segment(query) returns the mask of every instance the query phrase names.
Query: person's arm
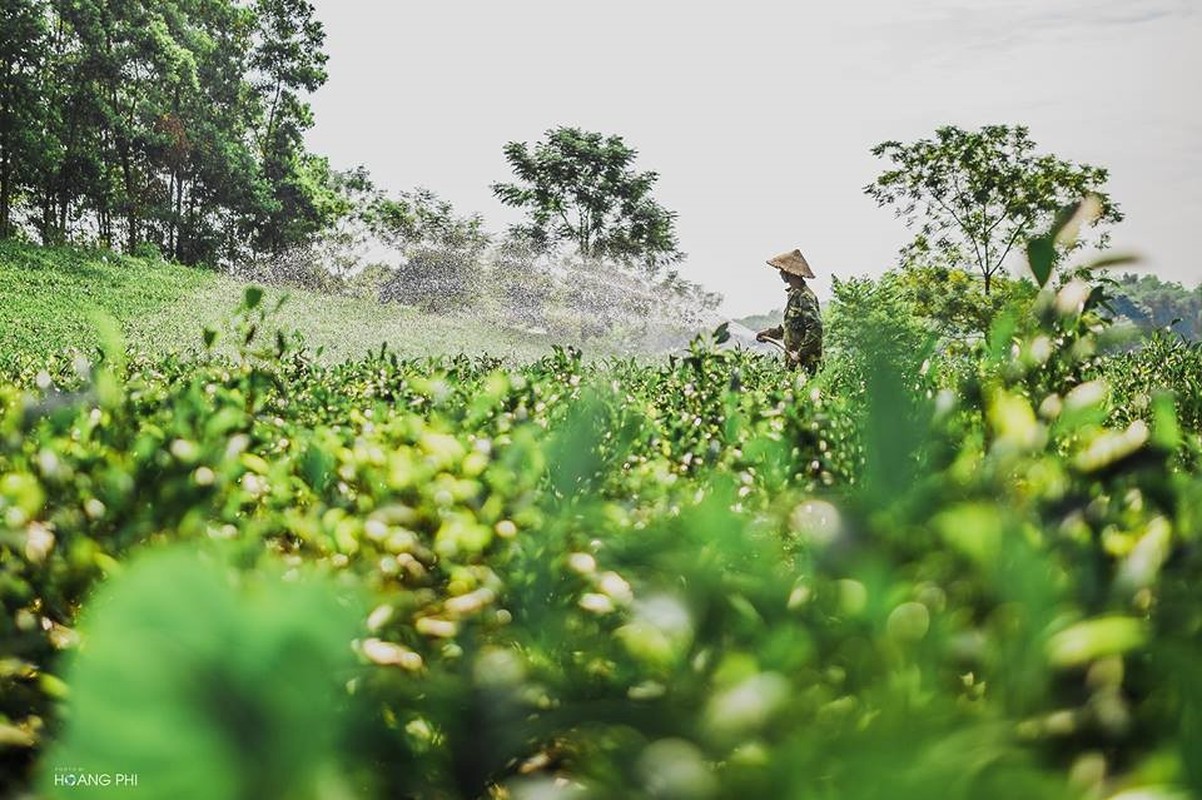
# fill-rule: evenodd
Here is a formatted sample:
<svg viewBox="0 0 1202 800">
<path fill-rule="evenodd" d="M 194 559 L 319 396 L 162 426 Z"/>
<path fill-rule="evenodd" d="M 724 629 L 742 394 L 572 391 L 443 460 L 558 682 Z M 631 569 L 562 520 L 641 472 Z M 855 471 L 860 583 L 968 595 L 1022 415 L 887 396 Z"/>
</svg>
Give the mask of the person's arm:
<svg viewBox="0 0 1202 800">
<path fill-rule="evenodd" d="M 776 326 L 759 331 L 756 335 L 756 340 L 760 342 L 766 341 L 766 339 L 771 338 L 779 340 L 783 338 L 783 325 L 778 325 Z"/>
</svg>

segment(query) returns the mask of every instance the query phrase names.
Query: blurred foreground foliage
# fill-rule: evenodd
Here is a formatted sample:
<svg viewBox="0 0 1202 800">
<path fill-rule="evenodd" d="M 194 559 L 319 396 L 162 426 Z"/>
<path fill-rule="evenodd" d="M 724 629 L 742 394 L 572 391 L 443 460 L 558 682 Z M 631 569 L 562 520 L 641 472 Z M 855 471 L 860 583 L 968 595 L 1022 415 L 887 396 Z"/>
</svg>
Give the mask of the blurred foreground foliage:
<svg viewBox="0 0 1202 800">
<path fill-rule="evenodd" d="M 0 743 L 6 792 L 36 783 L 47 796 L 106 796 L 54 785 L 61 771 L 138 772 L 140 793 L 157 797 L 423 797 L 1170 798 L 1202 795 L 1202 657 L 1200 415 L 1200 348 L 1164 336 L 1137 350 L 1113 350 L 1096 288 L 1079 277 L 1054 287 L 1000 308 L 986 335 L 946 349 L 926 326 L 903 324 L 866 291 L 861 326 L 834 327 L 833 358 L 807 383 L 760 356 L 721 348 L 705 337 L 663 364 L 591 363 L 567 349 L 519 368 L 484 359 L 401 360 L 386 351 L 335 366 L 315 364 L 301 342 L 276 334 L 262 293 L 252 288 L 229 332 L 239 357 L 143 357 L 111 342 L 96 362 L 5 360 L 0 395 Z"/>
</svg>

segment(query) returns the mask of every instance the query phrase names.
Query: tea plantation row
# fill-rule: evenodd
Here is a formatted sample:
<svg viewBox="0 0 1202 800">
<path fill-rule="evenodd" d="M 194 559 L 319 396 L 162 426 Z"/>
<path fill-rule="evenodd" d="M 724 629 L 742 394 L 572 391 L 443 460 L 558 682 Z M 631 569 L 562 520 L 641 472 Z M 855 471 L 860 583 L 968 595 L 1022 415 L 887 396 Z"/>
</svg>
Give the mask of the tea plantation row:
<svg viewBox="0 0 1202 800">
<path fill-rule="evenodd" d="M 408 362 L 386 353 L 325 367 L 272 327 L 260 292 L 251 289 L 231 334 L 239 357 L 138 355 L 112 343 L 99 358 L 5 359 L 0 401 L 0 749 L 6 791 L 68 797 L 113 796 L 96 776 L 137 776 L 136 792 L 153 797 L 795 797 L 800 798 L 1179 797 L 1202 796 L 1202 600 L 1199 349 L 1168 338 L 1113 352 L 1089 287 L 1073 282 L 1002 319 L 971 355 L 931 356 L 921 341 L 867 323 L 855 347 L 836 347 L 818 377 L 799 380 L 760 356 L 717 348 L 711 336 L 662 363 L 590 363 L 569 349 L 520 367 L 469 357 Z"/>
</svg>

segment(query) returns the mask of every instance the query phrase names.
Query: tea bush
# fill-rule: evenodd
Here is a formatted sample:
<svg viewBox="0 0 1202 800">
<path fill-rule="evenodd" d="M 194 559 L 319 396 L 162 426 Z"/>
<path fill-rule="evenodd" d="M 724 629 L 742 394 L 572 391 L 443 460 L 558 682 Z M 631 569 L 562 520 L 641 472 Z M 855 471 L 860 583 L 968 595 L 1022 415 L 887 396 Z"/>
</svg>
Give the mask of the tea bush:
<svg viewBox="0 0 1202 800">
<path fill-rule="evenodd" d="M 273 330 L 261 291 L 251 289 L 230 333 L 236 356 L 145 356 L 110 343 L 97 363 L 7 361 L 0 391 L 0 743 L 8 792 L 36 783 L 47 796 L 90 796 L 53 782 L 64 768 L 137 773 L 148 796 L 449 797 L 1179 797 L 1202 792 L 1202 679 L 1198 679 L 1202 504 L 1196 374 L 1156 351 L 1106 355 L 1106 329 L 1088 286 L 1072 282 L 999 319 L 988 340 L 955 362 L 897 343 L 886 313 L 809 382 L 754 354 L 718 349 L 710 336 L 663 363 L 589 362 L 569 348 L 520 367 L 465 357 L 411 361 L 386 352 L 332 366 L 316 363 L 301 342 Z M 223 782 L 168 783 L 163 769 L 181 754 L 146 744 L 146 727 L 118 724 L 125 714 L 145 721 L 161 737 L 200 742 L 193 755 Z M 189 681 L 160 679 L 166 662 L 217 687 L 198 700 Z M 121 672 L 123 706 L 103 702 L 107 676 Z M 285 782 L 278 767 L 300 757 L 306 766 Z M 356 614 L 345 633 L 327 608 Z M 329 696 L 310 712 L 290 706 Z"/>
</svg>

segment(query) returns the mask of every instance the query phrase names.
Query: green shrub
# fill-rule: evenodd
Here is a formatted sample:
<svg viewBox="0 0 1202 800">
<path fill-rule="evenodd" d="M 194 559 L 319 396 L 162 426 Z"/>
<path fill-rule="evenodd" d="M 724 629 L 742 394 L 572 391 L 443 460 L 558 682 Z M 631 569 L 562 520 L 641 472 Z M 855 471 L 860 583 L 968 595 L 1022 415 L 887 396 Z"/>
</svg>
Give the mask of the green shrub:
<svg viewBox="0 0 1202 800">
<path fill-rule="evenodd" d="M 1190 373 L 1163 356 L 1145 363 L 1180 400 L 1152 394 L 1146 415 L 1117 407 L 1140 383 L 1109 383 L 1108 369 L 1149 354 L 1106 355 L 1105 330 L 1087 285 L 1044 290 L 1019 315 L 1003 316 L 957 370 L 928 366 L 924 329 L 891 330 L 892 298 L 862 294 L 863 335 L 849 328 L 821 373 L 809 382 L 752 353 L 718 350 L 707 336 L 665 363 L 588 362 L 570 348 L 517 368 L 488 359 L 403 360 L 385 351 L 329 367 L 316 363 L 288 336 L 272 337 L 270 309 L 251 291 L 235 323 L 234 356 L 154 357 L 112 351 L 94 365 L 12 365 L 0 391 L 0 728 L 6 791 L 55 766 L 46 746 L 77 747 L 118 715 L 95 700 L 86 658 L 117 658 L 126 639 L 118 623 L 144 607 L 150 641 L 176 618 L 204 640 L 181 648 L 180 662 L 191 670 L 217 639 L 269 643 L 312 633 L 326 654 L 340 635 L 358 658 L 339 700 L 347 732 L 305 749 L 304 764 L 345 763 L 346 787 L 359 797 L 535 796 L 558 787 L 604 797 L 1111 797 L 1129 789 L 1166 797 L 1202 791 L 1196 754 L 1202 685 L 1197 678 L 1202 478 L 1183 455 L 1199 450 Z M 367 598 L 355 630 L 298 622 L 309 606 L 205 614 L 206 602 L 232 603 L 210 578 L 171 579 L 172 568 L 125 563 L 170 542 L 205 550 L 220 539 L 248 585 L 267 585 L 277 573 L 323 572 L 336 591 Z M 204 706 L 149 691 L 145 707 L 119 710 L 163 735 L 204 736 Z M 310 686 L 318 672 L 296 664 L 300 678 L 281 667 L 278 687 L 246 683 L 265 731 L 296 727 L 307 711 L 290 707 L 283 686 Z M 194 758 L 220 772 L 224 756 L 198 746 Z M 230 656 L 231 675 L 262 661 Z"/>
</svg>

